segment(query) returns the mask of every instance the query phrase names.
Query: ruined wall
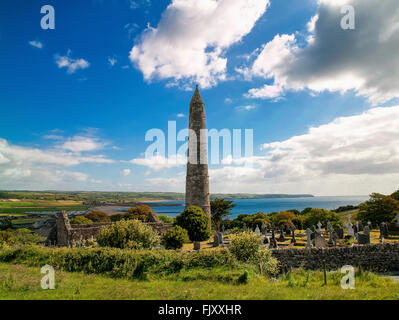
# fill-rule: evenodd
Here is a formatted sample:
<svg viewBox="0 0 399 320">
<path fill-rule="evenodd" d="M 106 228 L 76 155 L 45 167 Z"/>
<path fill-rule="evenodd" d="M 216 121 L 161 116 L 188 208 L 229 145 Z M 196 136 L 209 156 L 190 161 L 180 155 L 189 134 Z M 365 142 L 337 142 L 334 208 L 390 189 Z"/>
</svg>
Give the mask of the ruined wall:
<svg viewBox="0 0 399 320">
<path fill-rule="evenodd" d="M 53 244 L 55 242 L 59 246 L 66 246 L 72 241 L 88 240 L 92 238 L 95 239 L 101 228 L 112 225 L 113 223 L 78 224 L 74 225 L 70 225 L 68 216 L 66 212 L 59 213 L 55 227 L 51 230 L 47 240 Z M 152 227 L 156 231 L 161 234 L 165 233 L 167 230 L 173 226 L 173 224 L 166 224 L 162 222 L 148 222 L 146 224 Z"/>
<path fill-rule="evenodd" d="M 354 267 L 362 267 L 363 269 L 378 272 L 399 271 L 399 243 L 391 244 L 386 244 L 380 244 L 359 246 L 339 248 L 339 247 L 330 248 L 292 249 L 278 249 L 272 251 L 272 256 L 278 259 L 282 265 L 283 270 L 302 267 L 308 269 L 314 270 L 323 268 L 323 262 L 328 270 L 335 270 L 339 269 L 345 265 L 350 265 Z"/>
</svg>

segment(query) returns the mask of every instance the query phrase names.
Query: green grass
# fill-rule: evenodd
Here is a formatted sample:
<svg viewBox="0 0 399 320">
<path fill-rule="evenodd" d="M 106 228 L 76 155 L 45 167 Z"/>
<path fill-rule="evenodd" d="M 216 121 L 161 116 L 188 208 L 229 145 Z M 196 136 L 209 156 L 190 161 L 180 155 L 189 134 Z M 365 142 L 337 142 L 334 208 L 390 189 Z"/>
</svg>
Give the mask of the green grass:
<svg viewBox="0 0 399 320">
<path fill-rule="evenodd" d="M 323 274 L 319 272 L 306 272 L 300 269 L 276 279 L 270 279 L 257 275 L 250 270 L 247 284 L 238 284 L 237 279 L 245 270 L 229 270 L 221 268 L 210 269 L 193 269 L 160 278 L 151 278 L 145 281 L 121 279 L 115 279 L 99 275 L 88 275 L 81 273 L 72 273 L 56 271 L 55 276 L 56 290 L 43 290 L 40 286 L 40 280 L 43 276 L 40 272 L 40 268 L 0 263 L 0 299 L 38 299 L 42 300 L 55 299 L 69 300 L 80 299 L 86 300 L 97 299 L 117 300 L 154 299 L 168 300 L 219 299 L 267 300 L 294 299 L 304 300 L 347 299 L 365 300 L 370 299 L 399 299 L 399 285 L 388 279 L 379 277 L 373 274 L 362 273 L 356 277 L 356 290 L 343 290 L 340 286 L 341 273 L 329 271 L 327 287 L 323 285 Z"/>
</svg>

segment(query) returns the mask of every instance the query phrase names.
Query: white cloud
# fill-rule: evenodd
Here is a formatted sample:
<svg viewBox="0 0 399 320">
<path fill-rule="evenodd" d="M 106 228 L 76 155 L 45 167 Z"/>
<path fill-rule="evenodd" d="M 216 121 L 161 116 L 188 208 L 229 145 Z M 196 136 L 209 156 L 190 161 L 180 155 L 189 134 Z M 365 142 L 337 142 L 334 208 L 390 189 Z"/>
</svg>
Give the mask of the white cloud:
<svg viewBox="0 0 399 320">
<path fill-rule="evenodd" d="M 121 171 L 120 174 L 122 177 L 125 177 L 130 175 L 131 174 L 131 170 L 129 169 L 125 169 Z"/>
<path fill-rule="evenodd" d="M 306 134 L 295 136 L 283 141 L 263 144 L 265 155 L 241 161 L 229 159 L 223 159 L 224 167 L 210 170 L 211 186 L 214 192 L 298 193 L 309 193 L 325 195 L 364 195 L 374 192 L 388 193 L 398 188 L 399 170 L 399 127 L 397 123 L 399 116 L 399 106 L 385 108 L 375 108 L 356 116 L 342 117 L 324 125 L 310 128 Z M 249 160 L 252 165 L 242 166 Z"/>
<path fill-rule="evenodd" d="M 86 151 L 94 151 L 103 149 L 107 143 L 100 141 L 96 138 L 81 136 L 75 136 L 71 138 L 70 138 L 65 142 L 61 145 L 58 147 L 65 150 L 67 150 L 78 153 Z"/>
<path fill-rule="evenodd" d="M 183 166 L 187 164 L 187 158 L 184 156 L 180 155 L 172 156 L 168 158 L 165 157 L 161 155 L 156 155 L 149 158 L 143 158 L 131 159 L 130 163 L 147 167 L 155 171 L 163 170 L 164 169 L 168 169 L 176 167 Z"/>
<path fill-rule="evenodd" d="M 92 183 L 97 180 L 90 179 L 88 174 L 80 172 L 65 170 L 65 168 L 79 165 L 85 163 L 110 164 L 114 161 L 101 155 L 94 155 L 88 156 L 75 153 L 70 153 L 58 148 L 52 149 L 43 149 L 24 147 L 9 144 L 6 140 L 0 138 L 0 189 L 38 189 L 63 188 L 69 185 L 77 187 L 75 183 L 81 183 L 83 182 Z"/>
<path fill-rule="evenodd" d="M 240 110 L 249 111 L 256 109 L 256 106 L 254 105 L 246 105 L 244 106 L 240 106 L 236 107 L 236 110 Z"/>
<path fill-rule="evenodd" d="M 40 49 L 44 48 L 43 47 L 43 46 L 42 42 L 38 41 L 31 41 L 27 42 L 33 47 Z"/>
<path fill-rule="evenodd" d="M 354 91 L 357 95 L 366 97 L 373 105 L 399 97 L 399 26 L 397 22 L 399 18 L 398 4 L 396 0 L 386 0 L 382 6 L 380 0 L 346 0 L 342 1 L 318 0 L 319 6 L 316 16 L 312 17 L 307 26 L 308 31 L 307 42 L 304 46 L 298 44 L 300 39 L 293 35 L 278 35 L 271 41 L 264 46 L 251 67 L 247 69 L 243 68 L 238 70 L 247 78 L 255 76 L 274 80 L 275 85 L 287 90 L 310 90 L 315 93 L 327 91 L 344 93 L 348 91 Z M 356 24 L 356 30 L 343 30 L 340 26 L 343 15 L 339 10 L 343 4 L 350 4 L 355 8 Z"/>
<path fill-rule="evenodd" d="M 183 118 L 186 116 L 182 113 L 178 113 L 176 116 L 179 118 Z"/>
<path fill-rule="evenodd" d="M 68 51 L 67 55 L 63 56 L 58 55 L 55 55 L 55 61 L 58 66 L 58 68 L 67 68 L 67 72 L 68 74 L 72 74 L 76 72 L 77 70 L 81 69 L 85 69 L 89 67 L 90 65 L 88 61 L 84 59 L 81 58 L 77 59 L 70 58 L 70 51 Z"/>
<path fill-rule="evenodd" d="M 277 100 L 283 96 L 283 88 L 279 85 L 265 85 L 261 88 L 257 89 L 250 89 L 248 93 L 244 95 L 245 97 L 250 98 L 272 99 L 273 99 Z"/>
<path fill-rule="evenodd" d="M 163 14 L 161 20 L 156 28 L 148 27 L 143 33 L 140 40 L 132 49 L 130 53 L 130 58 L 142 72 L 146 80 L 159 79 L 172 79 L 172 84 L 183 82 L 183 86 L 195 82 L 206 88 L 213 86 L 219 81 L 226 80 L 226 70 L 227 60 L 225 52 L 231 45 L 238 42 L 251 31 L 257 21 L 265 12 L 269 4 L 269 0 L 173 0 Z"/>
</svg>

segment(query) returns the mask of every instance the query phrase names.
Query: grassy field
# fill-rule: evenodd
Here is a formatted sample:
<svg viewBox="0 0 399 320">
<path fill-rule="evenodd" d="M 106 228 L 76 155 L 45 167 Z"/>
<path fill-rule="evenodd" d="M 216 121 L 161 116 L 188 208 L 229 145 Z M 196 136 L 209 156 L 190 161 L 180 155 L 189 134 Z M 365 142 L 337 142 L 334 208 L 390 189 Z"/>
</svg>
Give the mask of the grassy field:
<svg viewBox="0 0 399 320">
<path fill-rule="evenodd" d="M 35 212 L 58 211 L 64 210 L 69 211 L 75 211 L 84 210 L 87 208 L 83 206 L 82 201 L 64 200 L 29 200 L 25 201 L 0 201 L 0 214 L 5 215 L 14 215 L 19 216 L 27 213 L 28 212 Z"/>
<path fill-rule="evenodd" d="M 56 271 L 55 278 L 56 290 L 41 290 L 40 281 L 43 276 L 38 268 L 0 263 L 0 299 L 33 299 L 90 300 L 94 299 L 121 300 L 149 299 L 174 300 L 212 299 L 275 300 L 328 300 L 333 299 L 346 300 L 350 299 L 361 300 L 377 300 L 384 299 L 395 300 L 399 299 L 399 284 L 390 279 L 371 274 L 362 273 L 356 277 L 356 288 L 352 290 L 345 290 L 341 288 L 340 283 L 342 275 L 337 272 L 328 272 L 328 282 L 325 287 L 322 272 L 307 272 L 299 270 L 283 275 L 276 279 L 269 279 L 249 272 L 248 284 L 239 284 L 236 280 L 241 271 L 235 271 L 219 269 L 197 269 L 186 271 L 160 279 L 151 279 L 144 281 L 111 278 L 97 275 L 87 275 L 80 273 L 71 273 Z"/>
</svg>

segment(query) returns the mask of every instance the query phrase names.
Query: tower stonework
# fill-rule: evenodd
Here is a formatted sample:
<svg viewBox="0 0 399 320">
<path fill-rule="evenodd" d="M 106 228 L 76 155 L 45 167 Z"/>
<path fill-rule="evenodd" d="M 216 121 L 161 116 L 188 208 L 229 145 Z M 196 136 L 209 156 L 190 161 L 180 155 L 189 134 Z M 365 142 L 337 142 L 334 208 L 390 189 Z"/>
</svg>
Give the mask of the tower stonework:
<svg viewBox="0 0 399 320">
<path fill-rule="evenodd" d="M 189 138 L 188 157 L 186 181 L 186 207 L 191 206 L 196 206 L 201 207 L 206 215 L 210 217 L 211 215 L 210 207 L 209 186 L 208 166 L 207 157 L 207 137 L 206 133 L 205 106 L 204 102 L 201 96 L 197 85 L 195 92 L 190 103 L 189 126 Z"/>
</svg>

